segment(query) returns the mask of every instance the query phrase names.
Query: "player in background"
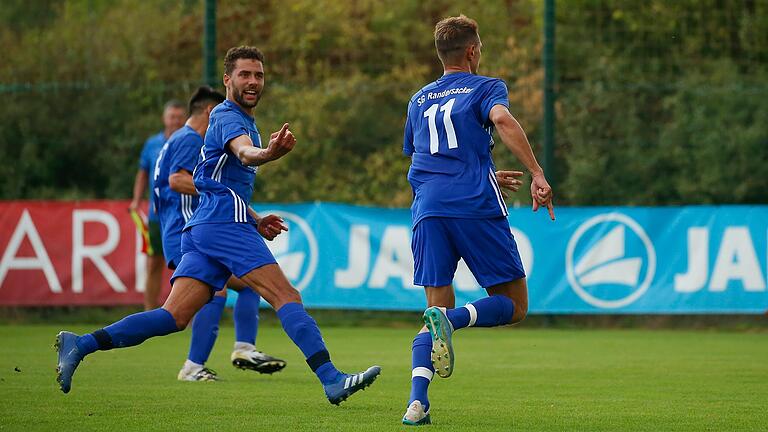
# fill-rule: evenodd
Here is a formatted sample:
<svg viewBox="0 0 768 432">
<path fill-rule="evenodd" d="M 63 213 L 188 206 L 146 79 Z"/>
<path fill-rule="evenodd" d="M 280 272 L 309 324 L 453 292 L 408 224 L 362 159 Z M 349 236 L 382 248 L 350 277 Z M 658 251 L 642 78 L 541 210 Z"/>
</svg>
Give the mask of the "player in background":
<svg viewBox="0 0 768 432">
<path fill-rule="evenodd" d="M 132 199 L 129 209 L 135 211 L 139 209 L 145 193 L 149 192 L 148 228 L 149 234 L 149 242 L 153 253 L 147 253 L 146 268 L 146 276 L 144 290 L 144 307 L 146 311 L 158 307 L 158 297 L 162 281 L 162 271 L 165 264 L 163 253 L 159 223 L 152 201 L 153 180 L 152 171 L 161 148 L 169 137 L 177 130 L 183 126 L 186 116 L 186 109 L 183 103 L 177 100 L 170 100 L 165 104 L 162 118 L 164 126 L 163 131 L 149 137 L 144 144 L 140 155 L 139 168 L 135 177 Z"/>
<path fill-rule="evenodd" d="M 452 332 L 465 327 L 491 327 L 517 323 L 526 317 L 528 300 L 526 279 L 518 251 L 507 220 L 508 213 L 494 174 L 495 169 L 491 154 L 494 144 L 492 137 L 494 127 L 503 142 L 532 174 L 531 192 L 534 212 L 541 206 L 546 207 L 554 221 L 552 190 L 537 162 L 523 130 L 508 109 L 508 92 L 503 80 L 477 75 L 482 47 L 476 22 L 462 15 L 445 19 L 436 24 L 434 35 L 437 54 L 444 67 L 444 75 L 421 89 L 410 99 L 404 135 L 404 154 L 412 158 L 408 178 L 414 193 L 412 208 L 413 226 L 414 284 L 424 286 L 428 305 L 423 317 L 425 325 L 412 343 L 412 387 L 407 409 L 402 421 L 407 425 L 429 424 L 431 420 L 427 390 L 434 373 L 447 379 L 453 371 L 454 359 L 451 340 Z M 455 309 L 455 295 L 451 284 L 461 257 L 489 296 Z"/>
<path fill-rule="evenodd" d="M 184 329 L 197 311 L 210 301 L 212 292 L 221 288 L 233 274 L 257 291 L 276 311 L 285 332 L 304 354 L 307 364 L 321 382 L 329 402 L 337 405 L 354 393 L 370 385 L 381 373 L 377 365 L 357 374 L 343 374 L 333 364 L 317 324 L 303 307 L 300 294 L 287 279 L 263 239 L 273 237 L 286 228 L 275 215 L 260 218 L 249 206 L 257 167 L 280 158 L 295 148 L 296 140 L 287 123 L 279 131 L 272 133 L 266 148 L 262 148 L 261 141 L 252 113 L 262 94 L 265 78 L 262 52 L 255 48 L 245 46 L 230 49 L 225 56 L 224 84 L 227 90 L 227 100 L 212 110 L 199 162 L 193 174 L 195 187 L 200 195 L 199 205 L 186 225 L 182 235 L 182 259 L 173 275 L 171 293 L 162 308 L 131 315 L 106 327 L 82 336 L 62 331 L 56 337 L 58 356 L 57 379 L 63 392 L 70 392 L 72 375 L 84 357 L 96 351 L 137 345 L 151 337 L 166 335 Z"/>
<path fill-rule="evenodd" d="M 175 270 L 182 257 L 181 248 L 182 229 L 198 205 L 198 194 L 193 182 L 192 172 L 197 162 L 209 121 L 209 116 L 214 107 L 225 100 L 225 96 L 209 87 L 199 87 L 189 101 L 189 118 L 183 127 L 174 133 L 160 151 L 153 174 L 154 182 L 153 199 L 161 226 L 163 250 L 169 268 Z M 239 292 L 234 309 L 234 320 L 236 340 L 231 359 L 234 365 L 242 369 L 249 369 L 262 373 L 273 373 L 285 368 L 285 361 L 270 356 L 256 350 L 255 345 L 258 326 L 260 296 L 236 278 L 230 278 L 227 286 Z M 216 372 L 204 366 L 218 337 L 219 324 L 226 300 L 227 289 L 221 289 L 195 316 L 192 323 L 191 341 L 188 357 L 178 375 L 178 379 L 184 381 L 206 381 L 217 380 Z"/>
</svg>

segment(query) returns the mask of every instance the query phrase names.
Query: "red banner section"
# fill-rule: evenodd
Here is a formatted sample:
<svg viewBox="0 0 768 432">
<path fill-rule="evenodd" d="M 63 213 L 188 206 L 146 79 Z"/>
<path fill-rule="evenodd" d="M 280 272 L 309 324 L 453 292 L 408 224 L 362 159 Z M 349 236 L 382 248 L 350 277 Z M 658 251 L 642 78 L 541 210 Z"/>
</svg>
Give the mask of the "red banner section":
<svg viewBox="0 0 768 432">
<path fill-rule="evenodd" d="M 125 305 L 142 304 L 146 259 L 141 250 L 141 240 L 127 210 L 129 201 L 91 201 L 69 202 L 41 201 L 0 201 L 0 298 L 0 306 Z M 169 271 L 163 277 L 163 296 L 169 291 Z"/>
</svg>

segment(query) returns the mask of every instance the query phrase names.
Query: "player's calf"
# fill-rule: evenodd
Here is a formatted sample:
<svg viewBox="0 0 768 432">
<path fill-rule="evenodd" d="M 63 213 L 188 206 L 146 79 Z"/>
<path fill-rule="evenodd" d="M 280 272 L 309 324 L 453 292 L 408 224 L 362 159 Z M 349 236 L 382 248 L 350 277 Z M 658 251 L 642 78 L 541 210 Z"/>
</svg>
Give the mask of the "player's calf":
<svg viewBox="0 0 768 432">
<path fill-rule="evenodd" d="M 188 326 L 197 312 L 211 300 L 211 288 L 206 284 L 197 280 L 187 277 L 179 277 L 173 280 L 173 286 L 170 294 L 162 308 L 170 313 L 174 320 L 178 329 L 183 330 Z"/>
<path fill-rule="evenodd" d="M 255 289 L 275 310 L 285 332 L 304 355 L 308 365 L 322 383 L 329 401 L 334 404 L 338 404 L 354 393 L 370 385 L 380 373 L 380 369 L 377 365 L 357 375 L 348 375 L 341 372 L 332 363 L 318 326 L 314 319 L 305 310 L 299 293 L 289 282 L 278 265 L 274 264 L 268 264 L 257 268 L 240 277 L 249 286 Z"/>
<path fill-rule="evenodd" d="M 513 304 L 512 315 L 510 320 L 504 324 L 515 324 L 524 320 L 528 311 L 528 295 L 527 282 L 526 278 L 522 278 L 487 288 L 489 296 L 494 297 L 503 296 L 510 300 Z"/>
<path fill-rule="evenodd" d="M 509 324 L 516 324 L 522 321 L 527 317 L 528 309 L 528 303 L 526 297 L 525 301 L 519 300 L 514 303 L 514 311 L 513 315 Z"/>
<path fill-rule="evenodd" d="M 302 303 L 301 294 L 292 286 L 280 268 L 277 264 L 268 264 L 253 270 L 240 278 L 248 286 L 252 288 L 277 311 L 285 305 L 291 303 Z"/>
<path fill-rule="evenodd" d="M 176 332 L 184 329 L 196 312 L 209 300 L 209 287 L 203 283 L 189 278 L 179 278 L 175 282 L 171 293 L 164 307 L 131 315 L 102 329 L 80 336 L 67 332 L 60 332 L 56 344 L 59 355 L 57 370 L 57 378 L 63 392 L 69 392 L 72 377 L 81 360 L 86 356 L 98 350 L 107 350 L 135 346 L 152 337 L 161 336 Z"/>
<path fill-rule="evenodd" d="M 461 307 L 446 310 L 445 315 L 450 322 L 454 331 L 466 327 L 495 327 L 514 323 L 515 313 L 519 311 L 515 304 L 509 297 L 502 295 L 492 295 L 467 304 Z M 520 321 L 524 315 L 518 314 Z"/>
</svg>

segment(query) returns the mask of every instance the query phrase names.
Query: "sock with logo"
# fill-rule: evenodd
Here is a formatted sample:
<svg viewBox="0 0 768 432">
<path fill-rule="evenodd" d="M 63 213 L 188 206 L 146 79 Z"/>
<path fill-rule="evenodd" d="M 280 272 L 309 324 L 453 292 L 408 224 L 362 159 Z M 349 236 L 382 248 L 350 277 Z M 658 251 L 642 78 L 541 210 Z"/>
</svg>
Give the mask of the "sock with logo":
<svg viewBox="0 0 768 432">
<path fill-rule="evenodd" d="M 461 328 L 473 326 L 478 327 L 492 327 L 504 325 L 511 322 L 514 311 L 514 304 L 512 300 L 505 296 L 501 295 L 493 295 L 472 302 L 462 307 L 446 310 L 446 314 L 454 329 L 457 330 Z"/>
<path fill-rule="evenodd" d="M 248 287 L 239 291 L 237 299 L 234 308 L 234 322 L 236 341 L 255 345 L 256 338 L 258 329 L 260 296 Z"/>
<path fill-rule="evenodd" d="M 428 332 L 417 334 L 412 343 L 412 374 L 411 391 L 408 405 L 417 400 L 421 402 L 426 412 L 429 408 L 428 391 L 428 387 L 434 375 L 434 370 L 431 360 L 432 339 Z"/>
<path fill-rule="evenodd" d="M 306 311 L 301 303 L 287 303 L 276 312 L 286 333 L 304 354 L 307 363 L 323 385 L 331 384 L 338 381 L 343 375 L 332 363 L 319 329 L 316 322 Z"/>
<path fill-rule="evenodd" d="M 152 337 L 161 336 L 179 331 L 174 318 L 167 310 L 159 308 L 153 310 L 137 313 L 126 317 L 119 321 L 104 328 L 82 336 L 78 338 L 76 343 L 78 348 L 84 356 L 98 350 L 107 350 L 135 346 Z"/>
<path fill-rule="evenodd" d="M 195 316 L 192 323 L 192 334 L 188 359 L 197 364 L 204 365 L 206 362 L 213 348 L 219 332 L 219 324 L 226 301 L 226 297 L 218 296 L 214 296 L 211 300 L 200 309 Z"/>
</svg>

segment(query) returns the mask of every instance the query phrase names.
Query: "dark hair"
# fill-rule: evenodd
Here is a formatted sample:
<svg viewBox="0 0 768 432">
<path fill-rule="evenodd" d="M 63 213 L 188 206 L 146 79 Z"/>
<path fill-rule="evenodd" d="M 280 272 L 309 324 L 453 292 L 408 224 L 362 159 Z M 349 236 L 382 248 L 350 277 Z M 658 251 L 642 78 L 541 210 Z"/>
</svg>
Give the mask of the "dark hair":
<svg viewBox="0 0 768 432">
<path fill-rule="evenodd" d="M 164 112 L 167 110 L 172 108 L 186 110 L 186 107 L 184 103 L 179 100 L 175 99 L 171 99 L 166 102 L 164 106 L 163 111 Z"/>
<path fill-rule="evenodd" d="M 440 60 L 444 63 L 453 59 L 462 50 L 471 45 L 479 43 L 478 25 L 476 21 L 463 15 L 456 17 L 449 17 L 442 20 L 436 24 L 434 34 L 435 40 L 435 44 Z"/>
<path fill-rule="evenodd" d="M 264 55 L 258 48 L 250 46 L 241 46 L 230 48 L 227 52 L 224 59 L 224 66 L 225 74 L 229 75 L 233 72 L 237 59 L 246 59 L 257 60 L 264 64 Z"/>
<path fill-rule="evenodd" d="M 197 114 L 203 112 L 208 105 L 217 105 L 225 100 L 225 96 L 219 92 L 208 86 L 200 86 L 191 97 L 189 101 L 189 111 L 190 115 Z"/>
</svg>

